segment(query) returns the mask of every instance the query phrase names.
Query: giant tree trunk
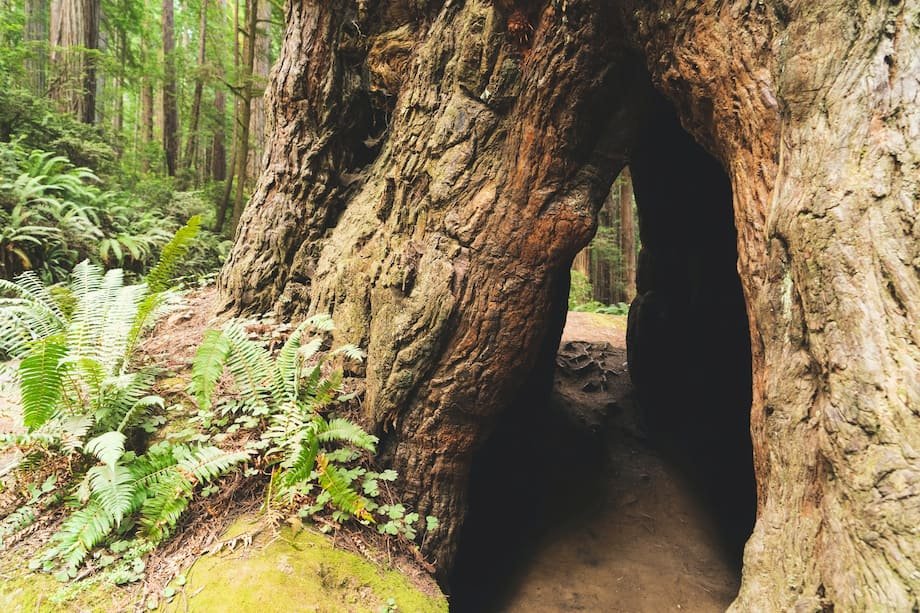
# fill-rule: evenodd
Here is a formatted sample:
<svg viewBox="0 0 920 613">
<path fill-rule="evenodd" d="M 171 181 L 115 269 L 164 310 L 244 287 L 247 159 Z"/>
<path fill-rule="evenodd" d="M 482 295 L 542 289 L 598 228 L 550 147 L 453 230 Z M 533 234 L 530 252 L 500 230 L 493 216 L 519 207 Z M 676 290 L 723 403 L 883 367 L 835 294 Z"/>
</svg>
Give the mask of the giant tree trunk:
<svg viewBox="0 0 920 613">
<path fill-rule="evenodd" d="M 712 257 L 730 266 L 716 274 L 737 280 L 723 239 L 737 236 L 738 270 L 746 304 L 753 375 L 750 420 L 758 498 L 757 525 L 745 551 L 744 579 L 737 610 L 911 610 L 920 594 L 920 321 L 920 243 L 917 224 L 920 43 L 917 2 L 879 3 L 863 0 L 697 2 L 572 0 L 565 2 L 368 2 L 303 0 L 290 2 L 281 56 L 270 92 L 274 129 L 260 180 L 219 283 L 229 311 L 277 309 L 288 316 L 331 310 L 341 337 L 368 349 L 366 415 L 403 479 L 405 494 L 420 510 L 441 517 L 441 529 L 423 536 L 423 548 L 445 571 L 455 552 L 471 458 L 497 416 L 552 355 L 564 318 L 568 265 L 593 234 L 596 209 L 625 162 L 633 169 L 644 251 L 630 351 L 640 393 L 654 402 L 657 326 L 676 292 L 667 286 L 680 261 L 657 230 L 679 191 L 664 183 L 653 146 L 661 129 L 650 81 L 674 103 L 681 124 L 719 162 L 707 163 L 703 149 L 681 141 L 676 121 L 665 135 L 681 147 L 663 157 L 695 190 L 697 201 L 732 199 L 733 206 L 710 208 L 721 240 L 690 257 L 680 278 L 694 304 L 707 304 L 707 285 L 694 285 Z M 745 424 L 748 406 L 725 418 Z"/>
</svg>

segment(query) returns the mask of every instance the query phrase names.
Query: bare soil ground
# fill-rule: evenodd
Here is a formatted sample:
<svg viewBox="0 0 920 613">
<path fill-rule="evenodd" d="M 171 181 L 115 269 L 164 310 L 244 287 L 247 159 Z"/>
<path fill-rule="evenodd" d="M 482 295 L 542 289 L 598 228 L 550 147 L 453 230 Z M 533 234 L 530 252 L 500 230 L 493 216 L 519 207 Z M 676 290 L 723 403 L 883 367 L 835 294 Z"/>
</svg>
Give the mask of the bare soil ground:
<svg viewBox="0 0 920 613">
<path fill-rule="evenodd" d="M 535 470 L 539 474 L 512 496 L 521 501 L 522 512 L 537 518 L 520 534 L 509 536 L 515 529 L 506 523 L 485 539 L 493 541 L 493 554 L 481 543 L 472 565 L 482 565 L 481 575 L 464 577 L 453 611 L 502 611 L 526 613 L 581 611 L 636 613 L 674 611 L 711 612 L 725 610 L 738 590 L 740 576 L 736 564 L 723 547 L 718 528 L 682 472 L 659 453 L 643 434 L 626 365 L 625 318 L 585 313 L 570 313 L 558 356 L 551 413 L 548 426 L 537 426 L 533 432 L 525 432 L 520 420 L 513 436 L 539 439 L 534 449 L 538 455 L 512 470 Z M 490 508 L 501 507 L 500 492 L 517 486 L 504 476 L 487 496 Z M 495 554 L 494 539 L 502 539 L 514 553 Z M 481 524 L 471 508 L 472 530 L 489 532 L 491 525 Z M 533 494 L 543 488 L 551 491 L 543 497 Z M 544 464 L 539 457 L 551 456 Z M 471 594 L 474 584 L 480 592 Z M 491 522 L 507 522 L 499 517 Z"/>
</svg>

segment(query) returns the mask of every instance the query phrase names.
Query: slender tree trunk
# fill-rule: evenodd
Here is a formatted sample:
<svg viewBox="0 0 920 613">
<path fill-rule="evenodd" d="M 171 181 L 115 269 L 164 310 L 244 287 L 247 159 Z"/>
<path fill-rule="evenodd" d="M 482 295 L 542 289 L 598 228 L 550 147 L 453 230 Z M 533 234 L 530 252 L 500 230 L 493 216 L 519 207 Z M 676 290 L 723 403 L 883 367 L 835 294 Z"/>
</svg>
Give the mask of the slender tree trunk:
<svg viewBox="0 0 920 613">
<path fill-rule="evenodd" d="M 63 110 L 71 113 L 85 123 L 93 123 L 95 119 L 96 91 L 96 59 L 93 53 L 99 46 L 99 23 L 100 9 L 99 0 L 52 0 L 50 19 L 51 62 L 55 69 L 55 75 L 50 89 L 52 96 Z"/>
<path fill-rule="evenodd" d="M 236 173 L 236 189 L 230 225 L 231 234 L 235 230 L 245 205 L 244 197 L 247 178 L 247 172 L 250 144 L 250 127 L 251 122 L 253 70 L 254 64 L 256 31 L 258 16 L 258 0 L 250 0 L 246 3 L 247 11 L 247 23 L 245 53 L 245 59 L 243 64 L 242 83 L 238 104 L 239 110 L 239 137 L 234 155 L 237 166 Z"/>
<path fill-rule="evenodd" d="M 208 0 L 201 0 L 199 21 L 198 58 L 198 69 L 199 73 L 196 77 L 191 112 L 189 120 L 189 133 L 184 158 L 185 167 L 191 171 L 195 170 L 199 136 L 198 131 L 203 93 L 204 81 L 203 71 L 206 63 L 206 45 Z M 197 176 L 197 174 L 190 174 L 189 176 Z"/>
<path fill-rule="evenodd" d="M 496 418 L 553 353 L 562 327 L 569 264 L 592 234 L 598 209 L 618 171 L 629 161 L 635 181 L 644 254 L 668 256 L 667 270 L 683 269 L 688 287 L 661 285 L 640 266 L 639 344 L 631 343 L 630 362 L 640 367 L 658 321 L 647 296 L 650 285 L 706 304 L 706 258 L 681 261 L 653 229 L 670 215 L 683 220 L 682 195 L 664 171 L 685 175 L 696 205 L 719 200 L 710 212 L 719 226 L 719 275 L 736 281 L 734 253 L 749 324 L 748 336 L 752 366 L 750 429 L 757 483 L 757 524 L 745 550 L 743 583 L 734 610 L 915 610 L 920 589 L 920 456 L 920 280 L 916 206 L 920 157 L 916 145 L 920 4 L 847 0 L 773 2 L 644 0 L 519 3 L 535 30 L 527 43 L 508 34 L 506 4 L 480 0 L 362 6 L 349 0 L 289 2 L 287 28 L 272 86 L 273 132 L 262 173 L 219 282 L 228 311 L 276 309 L 291 316 L 330 310 L 338 338 L 367 348 L 365 419 L 381 438 L 382 453 L 400 472 L 405 496 L 420 513 L 438 515 L 442 527 L 420 535 L 423 549 L 445 573 L 456 550 L 471 459 Z M 668 135 L 681 151 L 654 150 L 658 126 L 649 120 L 647 78 L 672 101 L 677 113 Z M 691 162 L 706 174 L 697 181 L 679 162 Z M 684 128 L 706 149 L 678 139 Z M 388 116 L 385 133 L 373 118 Z"/>
<path fill-rule="evenodd" d="M 619 213 L 620 235 L 621 255 L 623 263 L 624 277 L 623 283 L 626 302 L 630 302 L 636 297 L 636 244 L 633 211 L 633 192 L 631 176 L 627 167 L 621 174 L 619 182 Z"/>
<path fill-rule="evenodd" d="M 164 65 L 163 104 L 163 135 L 166 167 L 168 175 L 176 176 L 179 152 L 177 81 L 175 57 L 174 24 L 174 0 L 163 0 L 162 9 L 162 26 Z"/>
<path fill-rule="evenodd" d="M 35 96 L 46 96 L 47 85 L 46 81 L 48 60 L 49 20 L 49 6 L 47 0 L 25 0 L 25 24 L 24 39 L 30 46 L 26 62 L 26 68 L 30 89 Z"/>
<path fill-rule="evenodd" d="M 222 181 L 226 179 L 227 173 L 227 167 L 224 126 L 226 109 L 225 95 L 222 90 L 218 89 L 214 93 L 214 99 L 216 122 L 213 131 L 211 150 L 210 167 L 210 176 L 213 181 Z"/>
<path fill-rule="evenodd" d="M 120 135 L 123 129 L 124 115 L 124 102 L 126 78 L 128 44 L 126 32 L 122 28 L 118 33 L 119 55 L 119 71 L 116 83 L 115 110 L 113 120 L 113 129 L 116 135 Z"/>
<path fill-rule="evenodd" d="M 247 177 L 257 177 L 260 170 L 261 160 L 265 147 L 268 126 L 267 107 L 264 92 L 269 72 L 271 68 L 272 6 L 270 1 L 263 0 L 258 6 L 253 74 L 251 125 L 250 150 Z"/>
<path fill-rule="evenodd" d="M 237 91 L 234 100 L 234 108 L 233 125 L 231 144 L 231 159 L 222 197 L 218 204 L 215 225 L 215 231 L 222 231 L 229 215 L 232 217 L 231 203 L 233 195 L 233 186 L 238 164 L 239 144 L 239 136 L 241 125 L 241 107 L 239 91 Z M 239 0 L 235 0 L 233 9 L 234 55 L 234 76 L 237 81 L 237 88 L 240 88 L 240 75 L 241 59 L 240 55 Z"/>
</svg>

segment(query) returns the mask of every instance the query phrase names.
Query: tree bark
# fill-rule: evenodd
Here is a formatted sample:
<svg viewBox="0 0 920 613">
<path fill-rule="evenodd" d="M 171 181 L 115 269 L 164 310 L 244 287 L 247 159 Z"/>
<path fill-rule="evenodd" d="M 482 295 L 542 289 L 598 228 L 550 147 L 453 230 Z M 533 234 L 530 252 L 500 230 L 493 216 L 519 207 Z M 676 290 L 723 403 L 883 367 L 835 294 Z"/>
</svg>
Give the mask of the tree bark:
<svg viewBox="0 0 920 613">
<path fill-rule="evenodd" d="M 93 123 L 95 119 L 96 89 L 96 60 L 93 53 L 99 47 L 99 25 L 100 9 L 99 0 L 52 0 L 50 18 L 51 63 L 56 72 L 51 86 L 51 94 L 63 111 L 71 113 L 85 123 Z"/>
<path fill-rule="evenodd" d="M 29 53 L 26 60 L 26 68 L 31 92 L 36 96 L 45 96 L 47 92 L 47 85 L 46 81 L 48 60 L 49 20 L 49 6 L 47 0 L 25 0 L 25 21 L 24 40 L 30 44 Z"/>
<path fill-rule="evenodd" d="M 175 55 L 174 24 L 174 0 L 163 0 L 162 7 L 162 25 L 164 70 L 163 91 L 163 136 L 166 167 L 168 176 L 175 176 L 177 171 L 179 154 L 179 137 L 176 64 Z"/>
<path fill-rule="evenodd" d="M 242 65 L 243 71 L 238 93 L 239 125 L 239 138 L 236 144 L 234 156 L 237 166 L 236 173 L 236 189 L 230 223 L 231 232 L 235 231 L 245 204 L 244 196 L 248 174 L 253 93 L 253 69 L 254 69 L 259 0 L 247 0 L 246 5 L 247 26 L 246 31 L 246 43 L 244 47 L 245 57 Z"/>
<path fill-rule="evenodd" d="M 195 80 L 192 105 L 189 120 L 189 133 L 184 158 L 184 163 L 189 174 L 185 179 L 189 180 L 196 175 L 196 161 L 198 145 L 198 130 L 204 86 L 204 73 L 206 58 L 207 24 L 208 4 L 207 0 L 201 0 L 199 19 L 199 29 L 197 63 L 198 71 Z"/>
<path fill-rule="evenodd" d="M 358 342 L 368 350 L 366 417 L 404 481 L 404 493 L 420 512 L 440 516 L 443 525 L 421 541 L 443 572 L 449 568 L 456 544 L 471 457 L 492 424 L 558 341 L 568 266 L 593 233 L 597 210 L 614 177 L 644 141 L 639 125 L 651 97 L 645 74 L 670 99 L 684 128 L 719 162 L 730 183 L 740 278 L 747 310 L 753 376 L 750 421 L 758 499 L 757 524 L 745 550 L 744 579 L 734 610 L 908 610 L 920 606 L 920 377 L 920 255 L 916 209 L 920 156 L 916 143 L 920 65 L 920 5 L 852 0 L 765 2 L 702 0 L 698 2 L 570 0 L 566 2 L 364 3 L 291 1 L 282 51 L 269 93 L 274 129 L 259 182 L 219 282 L 229 312 L 275 309 L 291 317 L 331 310 L 340 340 Z M 511 8 L 522 10 L 535 30 L 526 42 L 506 31 Z M 645 157 L 645 194 L 656 193 L 655 156 Z M 640 218 L 645 205 L 637 178 Z"/>
<path fill-rule="evenodd" d="M 272 12 L 272 2 L 263 0 L 258 7 L 253 70 L 251 128 L 251 142 L 247 175 L 251 177 L 257 177 L 261 167 L 261 161 L 265 148 L 269 126 L 267 109 L 264 92 L 271 66 Z"/>
<path fill-rule="evenodd" d="M 227 167 L 224 124 L 225 120 L 225 95 L 222 90 L 218 89 L 214 93 L 214 100 L 216 120 L 213 131 L 213 135 L 211 149 L 211 165 L 210 178 L 215 181 L 222 181 L 226 179 L 227 173 Z"/>
</svg>

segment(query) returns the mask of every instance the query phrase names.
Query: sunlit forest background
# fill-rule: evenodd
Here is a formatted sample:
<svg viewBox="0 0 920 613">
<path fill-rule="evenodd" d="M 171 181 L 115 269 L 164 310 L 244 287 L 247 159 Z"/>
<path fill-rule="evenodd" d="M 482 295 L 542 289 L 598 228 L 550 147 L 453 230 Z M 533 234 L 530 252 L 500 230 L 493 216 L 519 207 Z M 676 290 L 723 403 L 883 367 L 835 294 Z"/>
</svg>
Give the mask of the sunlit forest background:
<svg viewBox="0 0 920 613">
<path fill-rule="evenodd" d="M 155 3 L 132 0 L 27 0 L 0 4 L 0 266 L 0 278 L 10 279 L 26 270 L 36 270 L 47 283 L 62 282 L 77 263 L 86 260 L 140 274 L 154 262 L 159 249 L 190 216 L 202 215 L 203 229 L 183 270 L 186 277 L 209 281 L 220 267 L 257 176 L 271 124 L 265 94 L 271 67 L 279 52 L 285 11 L 282 2 L 263 0 L 165 0 Z M 634 293 L 637 246 L 634 200 L 627 171 L 615 183 L 601 213 L 597 237 L 574 261 L 570 308 L 623 314 Z"/>
<path fill-rule="evenodd" d="M 256 177 L 266 137 L 267 115 L 263 96 L 270 68 L 277 55 L 283 16 L 281 4 L 260 0 L 228 2 L 211 0 L 154 3 L 137 0 L 30 0 L 0 4 L 0 202 L 0 277 L 10 278 L 33 268 L 48 282 L 60 281 L 83 259 L 140 273 L 154 261 L 159 248 L 190 215 L 202 214 L 205 228 L 184 268 L 186 275 L 209 275 L 218 267 Z"/>
</svg>

